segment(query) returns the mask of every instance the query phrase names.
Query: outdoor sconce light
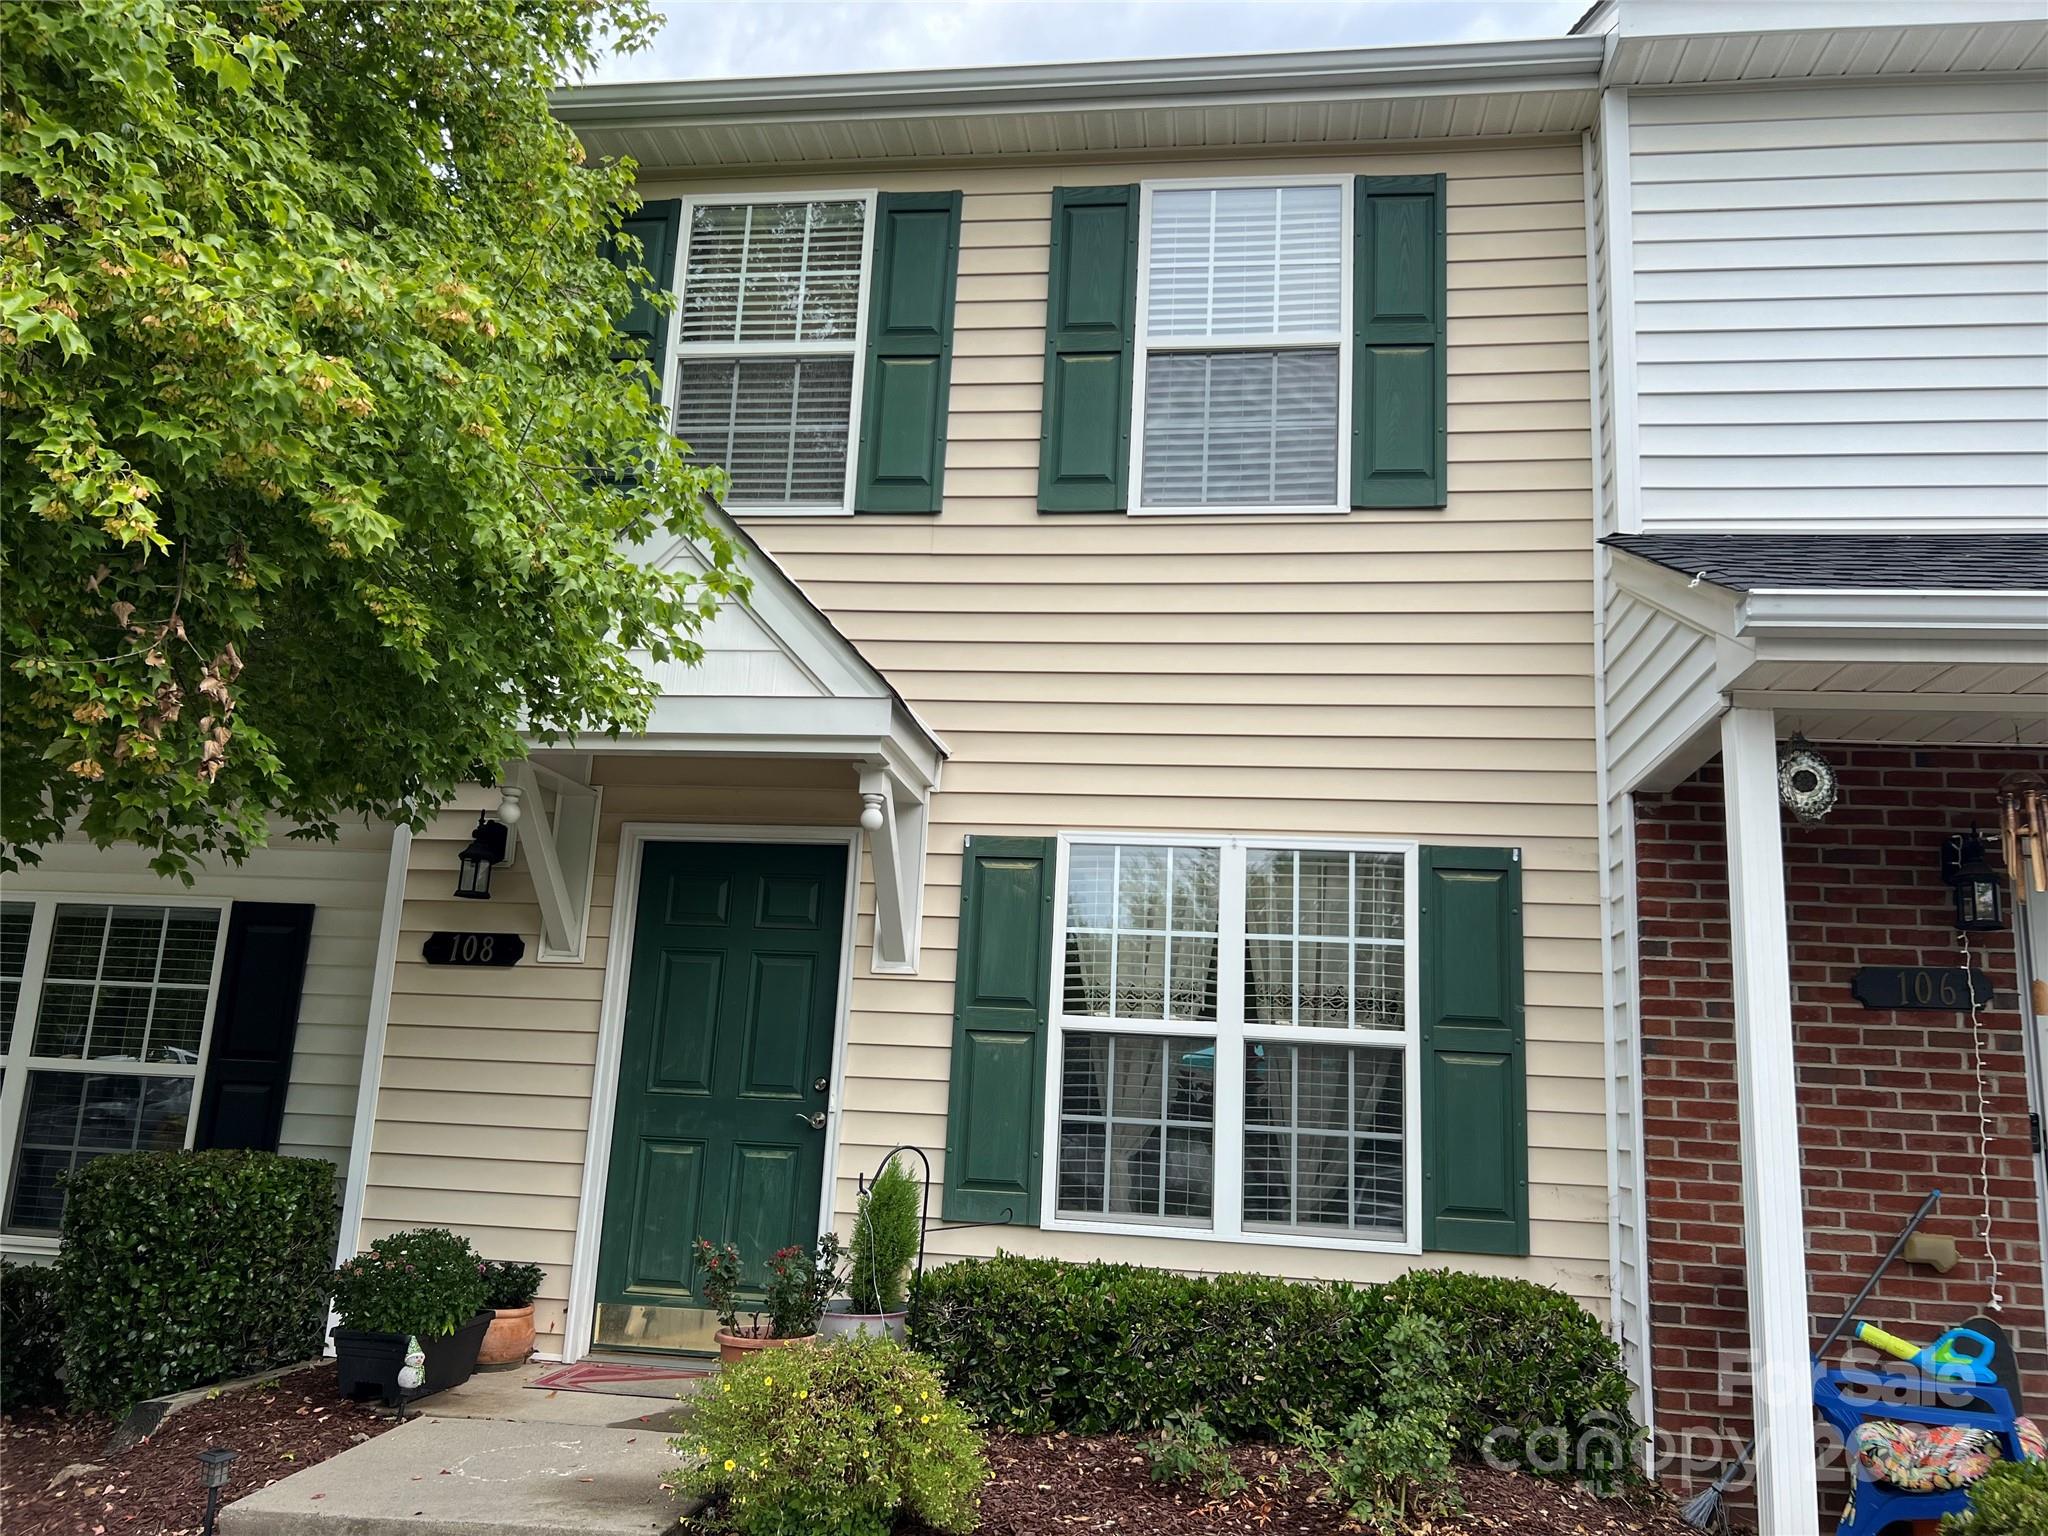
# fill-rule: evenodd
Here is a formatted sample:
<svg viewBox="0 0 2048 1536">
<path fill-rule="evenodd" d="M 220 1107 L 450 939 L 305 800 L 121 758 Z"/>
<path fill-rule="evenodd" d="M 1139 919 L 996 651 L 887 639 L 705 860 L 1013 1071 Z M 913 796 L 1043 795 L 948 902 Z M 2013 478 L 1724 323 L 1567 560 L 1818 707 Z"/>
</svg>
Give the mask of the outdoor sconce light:
<svg viewBox="0 0 2048 1536">
<path fill-rule="evenodd" d="M 2001 876 L 1987 861 L 1984 841 L 1977 831 L 1949 836 L 1943 844 L 1942 874 L 1951 887 L 1954 901 L 1954 927 L 1960 932 L 2001 930 L 2005 925 Z"/>
<path fill-rule="evenodd" d="M 216 1446 L 198 1453 L 201 1485 L 207 1490 L 207 1505 L 203 1528 L 204 1536 L 212 1536 L 220 1503 L 221 1491 L 228 1482 L 230 1465 L 237 1459 L 237 1452 L 231 1449 Z"/>
<path fill-rule="evenodd" d="M 491 820 L 486 814 L 480 813 L 471 841 L 460 853 L 458 881 L 455 896 L 469 899 L 489 899 L 492 869 L 506 858 L 509 830 L 504 822 Z"/>
</svg>

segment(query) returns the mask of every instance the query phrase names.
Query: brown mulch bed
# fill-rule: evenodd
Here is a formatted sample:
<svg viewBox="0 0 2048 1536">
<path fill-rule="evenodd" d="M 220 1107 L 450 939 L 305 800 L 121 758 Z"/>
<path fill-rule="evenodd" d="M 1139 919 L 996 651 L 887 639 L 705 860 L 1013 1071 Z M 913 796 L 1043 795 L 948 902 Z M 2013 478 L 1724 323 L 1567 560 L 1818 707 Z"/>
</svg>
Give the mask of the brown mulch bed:
<svg viewBox="0 0 2048 1536">
<path fill-rule="evenodd" d="M 1232 1449 L 1232 1460 L 1251 1486 L 1226 1500 L 1210 1502 L 1197 1491 L 1155 1484 L 1140 1441 L 1132 1436 L 992 1436 L 987 1450 L 993 1476 L 984 1493 L 982 1536 L 1334 1536 L 1359 1531 L 1335 1505 L 1317 1495 L 1327 1484 L 1294 1453 L 1282 1448 L 1243 1446 Z M 1582 1489 L 1477 1466 L 1458 1468 L 1466 1511 L 1462 1516 L 1412 1523 L 1415 1536 L 1697 1536 L 1679 1520 L 1674 1504 L 1657 1495 L 1635 1501 L 1601 1500 Z"/>
<path fill-rule="evenodd" d="M 113 1459 L 102 1455 L 113 1425 L 103 1418 L 32 1412 L 0 1419 L 0 1526 L 11 1536 L 191 1536 L 202 1528 L 206 1496 L 198 1481 L 197 1452 L 218 1444 L 239 1452 L 221 1502 L 229 1503 L 396 1425 L 369 1406 L 340 1399 L 334 1366 L 325 1364 L 189 1406 L 171 1416 L 154 1434 Z M 61 1470 L 78 1463 L 96 1464 L 95 1470 L 51 1486 Z"/>
</svg>

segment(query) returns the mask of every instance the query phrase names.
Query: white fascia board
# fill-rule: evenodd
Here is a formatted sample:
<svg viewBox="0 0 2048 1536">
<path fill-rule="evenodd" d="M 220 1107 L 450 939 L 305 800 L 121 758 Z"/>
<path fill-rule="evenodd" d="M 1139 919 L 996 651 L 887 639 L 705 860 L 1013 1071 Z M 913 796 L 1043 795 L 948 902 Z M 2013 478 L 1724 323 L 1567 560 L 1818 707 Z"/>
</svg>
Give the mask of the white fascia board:
<svg viewBox="0 0 2048 1536">
<path fill-rule="evenodd" d="M 1850 637 L 1993 639 L 2039 640 L 2048 646 L 2048 591 L 1872 589 L 1752 589 L 1742 598 L 1737 632 L 1750 637 L 1839 635 Z"/>
<path fill-rule="evenodd" d="M 1605 49 L 1601 38 L 1567 37 L 1401 47 L 762 78 L 733 81 L 667 81 L 567 87 L 550 95 L 555 114 L 570 126 L 624 126 L 653 122 L 758 121 L 813 116 L 983 113 L 1024 108 L 1054 112 L 1067 104 L 1093 111 L 1129 106 L 1212 105 L 1232 101 L 1338 93 L 1350 99 L 1423 90 L 1582 90 L 1596 87 Z"/>
</svg>

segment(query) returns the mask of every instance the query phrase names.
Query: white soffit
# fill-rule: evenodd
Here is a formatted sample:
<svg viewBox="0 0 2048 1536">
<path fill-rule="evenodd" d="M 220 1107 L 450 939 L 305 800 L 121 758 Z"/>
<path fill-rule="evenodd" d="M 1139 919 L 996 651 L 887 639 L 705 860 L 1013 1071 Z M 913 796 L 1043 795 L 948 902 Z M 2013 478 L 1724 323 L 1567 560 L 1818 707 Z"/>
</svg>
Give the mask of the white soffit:
<svg viewBox="0 0 2048 1536">
<path fill-rule="evenodd" d="M 934 164 L 1027 157 L 1124 156 L 1251 148 L 1301 150 L 1381 142 L 1578 134 L 1594 121 L 1604 43 L 1600 38 L 1570 37 L 1524 41 L 1187 59 L 1045 65 L 708 82 L 665 82 L 577 87 L 555 93 L 555 111 L 597 156 L 631 155 L 644 170 L 705 171 L 867 164 Z"/>
<path fill-rule="evenodd" d="M 1607 85 L 1647 87 L 1717 83 L 1815 82 L 1851 78 L 1953 78 L 2048 69 L 2048 14 L 2037 0 L 1943 0 L 1939 3 L 1875 4 L 1862 0 L 1620 0 L 1618 7 L 1584 24 L 1612 23 Z"/>
</svg>

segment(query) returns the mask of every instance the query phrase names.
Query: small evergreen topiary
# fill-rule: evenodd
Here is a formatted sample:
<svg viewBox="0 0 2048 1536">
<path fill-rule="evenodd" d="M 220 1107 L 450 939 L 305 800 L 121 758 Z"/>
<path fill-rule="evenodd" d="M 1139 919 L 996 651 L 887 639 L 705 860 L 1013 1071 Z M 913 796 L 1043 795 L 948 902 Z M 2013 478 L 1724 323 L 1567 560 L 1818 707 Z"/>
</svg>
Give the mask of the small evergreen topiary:
<svg viewBox="0 0 2048 1536">
<path fill-rule="evenodd" d="M 533 1302 L 544 1280 L 544 1272 L 538 1265 L 508 1261 L 484 1261 L 485 1307 L 497 1310 L 522 1308 Z"/>
<path fill-rule="evenodd" d="M 253 1151 L 210 1150 L 125 1154 L 94 1159 L 69 1176 L 58 1267 L 68 1389 L 74 1405 L 117 1415 L 139 1400 L 318 1356 L 321 1350 L 338 1220 L 333 1164 Z"/>
<path fill-rule="evenodd" d="M 859 1199 L 853 1227 L 848 1295 L 854 1311 L 864 1313 L 891 1313 L 904 1309 L 910 1271 L 919 1251 L 921 1231 L 921 1189 L 898 1157 L 892 1157 Z"/>
</svg>

